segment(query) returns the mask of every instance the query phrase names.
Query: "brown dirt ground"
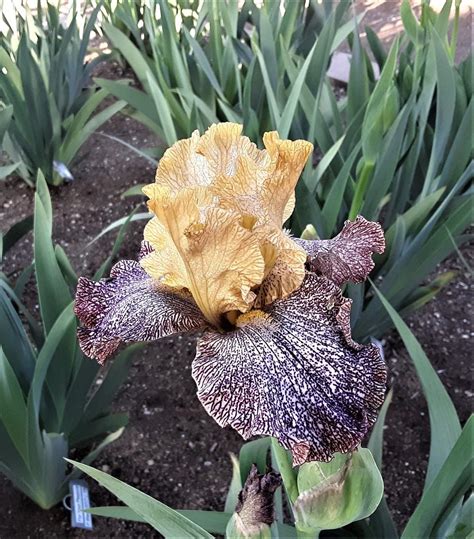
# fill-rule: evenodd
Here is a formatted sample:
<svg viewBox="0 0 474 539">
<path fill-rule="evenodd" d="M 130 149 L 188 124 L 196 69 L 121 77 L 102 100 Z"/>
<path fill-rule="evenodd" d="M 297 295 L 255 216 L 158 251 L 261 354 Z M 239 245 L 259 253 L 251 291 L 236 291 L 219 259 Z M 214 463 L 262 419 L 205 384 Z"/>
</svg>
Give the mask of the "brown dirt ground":
<svg viewBox="0 0 474 539">
<path fill-rule="evenodd" d="M 186 337 L 173 337 L 148 345 L 134 362 L 129 378 L 116 399 L 115 410 L 129 412 L 131 422 L 121 438 L 105 450 L 95 465 L 157 498 L 173 507 L 222 510 L 231 474 L 228 452 L 237 453 L 242 442 L 240 436 L 230 429 L 221 429 L 206 413 L 196 398 L 190 367 L 194 354 L 194 340 Z M 141 199 L 121 199 L 119 194 L 134 184 L 153 181 L 154 167 L 117 143 L 96 135 L 90 139 L 81 152 L 81 161 L 72 169 L 76 179 L 70 184 L 51 190 L 54 210 L 54 237 L 66 250 L 78 274 L 91 275 L 110 251 L 115 234 L 110 234 L 88 248 L 87 243 L 112 221 L 129 213 Z M 394 391 L 394 398 L 388 415 L 384 446 L 386 496 L 398 526 L 402 528 L 421 495 L 429 447 L 429 422 L 425 404 L 415 372 L 399 338 L 392 332 L 386 339 L 386 358 Z M 460 259 L 454 255 L 442 265 L 441 270 L 456 269 L 459 276 L 432 302 L 410 318 L 408 322 L 437 370 L 464 423 L 472 409 L 472 354 L 469 346 L 472 335 L 472 284 Z M 68 512 L 59 506 L 48 512 L 42 511 L 0 476 L 0 538 L 33 537 L 156 537 L 147 526 L 95 518 L 95 532 L 71 531 Z M 3 184 L 0 194 L 0 223 L 3 231 L 33 210 L 33 191 L 19 181 L 12 179 Z M 157 143 L 145 128 L 130 118 L 118 115 L 101 129 L 140 147 L 152 146 Z M 32 260 L 31 233 L 6 256 L 5 270 L 14 278 L 19 270 Z M 133 224 L 118 258 L 135 257 L 142 234 L 143 222 Z M 115 504 L 116 500 L 90 481 L 93 505 Z M 27 304 L 37 310 L 34 288 L 31 283 L 26 290 Z M 463 248 L 464 257 L 474 266 L 474 248 Z M 386 2 L 391 11 L 396 2 Z M 386 19 L 377 12 L 381 23 Z"/>
</svg>

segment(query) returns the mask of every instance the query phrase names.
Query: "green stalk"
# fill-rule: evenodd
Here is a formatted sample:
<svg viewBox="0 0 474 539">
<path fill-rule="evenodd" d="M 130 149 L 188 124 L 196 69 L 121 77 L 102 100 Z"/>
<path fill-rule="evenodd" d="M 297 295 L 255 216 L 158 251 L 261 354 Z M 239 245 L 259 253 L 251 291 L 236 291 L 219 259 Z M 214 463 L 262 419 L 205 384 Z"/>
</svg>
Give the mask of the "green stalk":
<svg viewBox="0 0 474 539">
<path fill-rule="evenodd" d="M 459 26 L 460 8 L 461 0 L 455 0 L 455 10 L 451 43 L 449 47 L 450 53 L 452 60 L 454 60 L 457 46 L 457 42 Z"/>
<path fill-rule="evenodd" d="M 292 466 L 286 450 L 282 447 L 276 439 L 272 437 L 271 442 L 272 452 L 278 467 L 278 470 L 282 478 L 285 489 L 291 504 L 294 504 L 299 494 L 295 472 Z"/>
<path fill-rule="evenodd" d="M 372 176 L 375 165 L 374 161 L 365 161 L 360 174 L 359 180 L 357 182 L 356 189 L 349 214 L 349 220 L 353 220 L 357 216 L 360 211 L 362 207 L 364 196 L 367 189 L 368 183 Z"/>
<path fill-rule="evenodd" d="M 313 530 L 310 532 L 306 532 L 296 528 L 296 534 L 298 539 L 318 539 L 321 530 Z"/>
</svg>

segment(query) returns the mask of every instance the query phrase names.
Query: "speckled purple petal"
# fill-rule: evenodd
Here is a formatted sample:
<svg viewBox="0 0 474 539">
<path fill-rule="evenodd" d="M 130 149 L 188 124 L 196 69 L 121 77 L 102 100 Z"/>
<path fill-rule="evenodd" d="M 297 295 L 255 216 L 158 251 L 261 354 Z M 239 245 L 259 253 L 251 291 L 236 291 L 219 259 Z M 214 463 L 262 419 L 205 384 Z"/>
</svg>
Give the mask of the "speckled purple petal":
<svg viewBox="0 0 474 539">
<path fill-rule="evenodd" d="M 353 342 L 350 336 L 349 320 L 350 300 L 343 298 L 339 287 L 324 277 L 308 274 L 300 288 L 286 299 L 276 301 L 265 310 L 266 315 L 251 317 L 235 331 L 223 335 L 209 329 L 199 341 L 192 371 L 198 388 L 198 397 L 210 415 L 222 426 L 231 425 L 246 439 L 255 435 L 270 435 L 276 437 L 284 447 L 292 451 L 294 466 L 312 460 L 329 461 L 335 452 L 347 452 L 355 449 L 376 419 L 376 412 L 383 402 L 386 382 L 386 368 L 377 348 L 372 345 L 363 346 Z"/>
<path fill-rule="evenodd" d="M 372 253 L 382 253 L 385 248 L 385 243 L 383 230 L 380 224 L 376 222 L 368 221 L 362 216 L 358 216 L 354 222 L 346 221 L 342 230 L 335 238 L 328 240 L 311 240 L 293 239 L 296 243 L 306 250 L 308 254 L 310 270 L 319 274 L 324 275 L 339 285 L 349 281 L 357 283 L 365 280 L 374 266 L 372 258 Z"/>
<path fill-rule="evenodd" d="M 102 363 L 123 343 L 155 340 L 171 334 L 195 329 L 204 326 L 205 322 L 199 310 L 191 298 L 171 293 L 165 290 L 142 269 L 138 262 L 126 260 L 118 263 L 111 269 L 110 278 L 97 282 L 81 277 L 78 283 L 75 302 L 75 312 L 84 327 L 78 329 L 79 344 L 84 354 Z"/>
<path fill-rule="evenodd" d="M 142 240 L 138 257 L 139 262 L 141 260 L 151 253 L 155 251 L 154 250 L 152 246 L 148 241 L 144 240 Z"/>
</svg>

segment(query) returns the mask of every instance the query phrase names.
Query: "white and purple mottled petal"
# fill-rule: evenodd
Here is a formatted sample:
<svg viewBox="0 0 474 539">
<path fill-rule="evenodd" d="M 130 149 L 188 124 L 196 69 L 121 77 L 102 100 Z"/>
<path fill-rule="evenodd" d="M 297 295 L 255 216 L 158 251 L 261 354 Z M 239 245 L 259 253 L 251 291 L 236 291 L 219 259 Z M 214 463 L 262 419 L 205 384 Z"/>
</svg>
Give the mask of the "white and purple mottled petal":
<svg viewBox="0 0 474 539">
<path fill-rule="evenodd" d="M 103 363 L 123 343 L 146 341 L 152 341 L 171 334 L 193 330 L 205 326 L 205 320 L 192 299 L 166 290 L 143 270 L 138 262 L 125 260 L 117 263 L 112 269 L 109 278 L 97 282 L 81 277 L 78 283 L 75 302 L 75 312 L 83 326 L 78 329 L 79 344 L 84 354 Z"/>
<path fill-rule="evenodd" d="M 138 258 L 139 262 L 141 260 L 153 252 L 154 252 L 154 250 L 150 242 L 143 240 L 142 239 L 139 253 Z"/>
<path fill-rule="evenodd" d="M 365 280 L 374 266 L 372 258 L 372 253 L 383 253 L 385 246 L 383 230 L 379 223 L 366 220 L 363 216 L 358 216 L 354 222 L 346 221 L 342 230 L 337 236 L 329 240 L 306 240 L 294 238 L 294 242 L 307 251 L 310 270 L 327 277 L 339 285 L 349 281 L 357 283 Z"/>
<path fill-rule="evenodd" d="M 308 274 L 301 287 L 286 299 L 276 301 L 261 314 L 246 317 L 235 331 L 224 334 L 209 330 L 200 338 L 192 370 L 198 389 L 198 397 L 210 415 L 222 426 L 231 425 L 246 439 L 255 435 L 270 435 L 276 437 L 283 446 L 292 451 L 294 466 L 311 460 L 329 461 L 335 452 L 347 452 L 356 449 L 376 418 L 376 412 L 383 402 L 386 382 L 386 368 L 377 348 L 372 345 L 363 346 L 351 340 L 349 322 L 350 300 L 343 298 L 339 287 L 325 277 Z"/>
</svg>

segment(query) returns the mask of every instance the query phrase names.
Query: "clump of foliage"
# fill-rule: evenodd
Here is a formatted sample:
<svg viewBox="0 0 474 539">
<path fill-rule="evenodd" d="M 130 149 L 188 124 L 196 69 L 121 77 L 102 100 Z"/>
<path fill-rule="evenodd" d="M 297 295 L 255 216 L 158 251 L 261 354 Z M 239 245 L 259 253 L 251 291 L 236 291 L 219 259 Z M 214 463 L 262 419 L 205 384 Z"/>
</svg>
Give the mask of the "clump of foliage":
<svg viewBox="0 0 474 539">
<path fill-rule="evenodd" d="M 89 87 L 91 73 L 103 56 L 87 62 L 86 57 L 89 41 L 96 19 L 98 7 L 80 28 L 75 14 L 67 28 L 61 23 L 59 9 L 48 3 L 46 11 L 39 6 L 34 17 L 27 9 L 22 16 L 20 9 L 16 10 L 15 17 L 8 17 L 8 12 L 3 13 L 4 24 L 9 30 L 0 40 L 0 143 L 11 164 L 8 169 L 3 169 L 3 176 L 14 171 L 24 179 L 29 185 L 33 185 L 38 170 L 41 170 L 48 182 L 56 185 L 72 178 L 69 167 L 81 147 L 96 129 L 123 107 L 124 103 L 116 102 L 92 117 L 92 115 L 107 95 L 107 91 Z M 2 124 L 5 128 L 2 137 Z"/>
<path fill-rule="evenodd" d="M 387 54 L 373 32 L 368 31 L 371 48 L 380 65 L 381 75 L 375 86 L 371 81 L 371 67 L 357 37 L 353 41 L 353 54 L 347 97 L 330 117 L 327 133 L 334 133 L 329 140 L 317 139 L 325 157 L 314 171 L 307 170 L 297 198 L 297 209 L 291 222 L 292 229 L 298 234 L 308 222 L 313 223 L 320 237 L 330 236 L 345 218 L 353 219 L 359 213 L 368 219 L 379 220 L 386 231 L 387 249 L 377 260 L 374 275 L 384 295 L 404 316 L 429 301 L 454 275 L 450 271 L 425 283 L 438 264 L 467 239 L 463 234 L 470 222 L 468 209 L 473 201 L 469 185 L 474 173 L 474 165 L 468 140 L 473 109 L 472 88 L 472 56 L 459 66 L 454 65 L 455 35 L 450 39 L 448 29 L 451 2 L 447 2 L 438 16 L 424 3 L 420 22 L 415 19 L 408 2 L 403 2 L 401 10 L 406 32 Z M 354 301 L 353 323 L 356 336 L 381 335 L 390 327 L 391 322 L 378 298 L 371 296 L 369 285 L 349 286 L 349 294 Z"/>
<path fill-rule="evenodd" d="M 144 54 L 145 45 L 136 43 L 137 32 L 133 32 L 132 19 L 128 20 L 127 32 L 115 27 L 114 19 L 101 25 L 110 42 L 123 56 L 134 71 L 142 86 L 143 91 L 115 82 L 101 79 L 97 82 L 135 109 L 137 118 L 150 128 L 168 145 L 191 134 L 195 129 L 203 130 L 211 124 L 220 121 L 230 121 L 244 124 L 246 135 L 257 141 L 263 132 L 276 128 L 283 138 L 287 137 L 293 124 L 305 121 L 305 112 L 297 106 L 303 83 L 306 79 L 315 96 L 326 83 L 323 75 L 329 56 L 354 28 L 354 21 L 342 22 L 349 3 L 341 2 L 335 11 L 328 13 L 316 11 L 312 3 L 307 8 L 303 2 L 287 2 L 284 17 L 281 12 L 281 2 L 266 2 L 261 10 L 250 0 L 239 10 L 238 2 L 203 2 L 198 16 L 186 18 L 183 13 L 185 3 L 178 2 L 175 8 L 168 2 L 160 1 L 142 7 L 147 39 L 151 47 L 151 54 Z M 296 74 L 291 63 L 293 59 L 303 59 Z M 177 30 L 176 20 L 184 21 Z"/>
<path fill-rule="evenodd" d="M 107 372 L 100 374 L 97 363 L 85 359 L 78 346 L 76 336 L 76 320 L 73 313 L 73 297 L 70 291 L 76 286 L 77 278 L 66 255 L 60 246 L 54 245 L 51 237 L 52 225 L 51 203 L 45 182 L 40 173 L 37 183 L 34 219 L 34 263 L 23 271 L 14 285 L 1 273 L 0 280 L 0 471 L 20 490 L 41 507 L 47 509 L 58 503 L 68 493 L 68 481 L 77 476 L 77 472 L 68 470 L 64 459 L 77 449 L 86 450 L 82 463 L 91 463 L 105 447 L 120 436 L 127 421 L 127 415 L 110 413 L 109 408 L 114 395 L 126 377 L 134 348 L 128 348 L 120 354 Z M 21 301 L 22 290 L 34 270 L 38 293 L 41 318 L 41 324 Z M 33 224 L 31 218 L 27 218 L 10 229 L 1 239 L 1 253 L 5 253 Z M 98 273 L 98 278 L 109 263 L 109 259 Z"/>
</svg>

